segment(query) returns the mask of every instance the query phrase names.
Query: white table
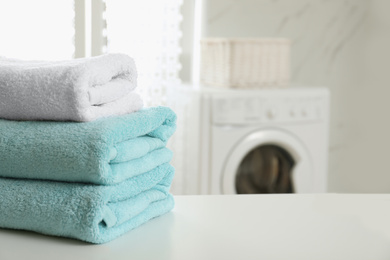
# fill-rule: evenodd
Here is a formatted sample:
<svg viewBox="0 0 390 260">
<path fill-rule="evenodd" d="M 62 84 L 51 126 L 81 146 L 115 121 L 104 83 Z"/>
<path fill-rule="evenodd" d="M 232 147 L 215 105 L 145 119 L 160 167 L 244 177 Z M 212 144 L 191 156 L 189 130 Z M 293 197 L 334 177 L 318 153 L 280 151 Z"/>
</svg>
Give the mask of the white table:
<svg viewBox="0 0 390 260">
<path fill-rule="evenodd" d="M 29 232 L 0 229 L 0 259 L 25 259 L 36 260 L 53 259 L 57 260 L 66 259 L 174 259 L 183 260 L 224 259 L 344 259 L 390 259 L 390 195 L 357 195 L 325 194 L 323 195 L 253 195 L 219 196 L 176 196 L 176 208 L 170 213 L 153 220 L 109 243 L 101 245 L 93 245 L 74 240 L 47 236 Z"/>
</svg>

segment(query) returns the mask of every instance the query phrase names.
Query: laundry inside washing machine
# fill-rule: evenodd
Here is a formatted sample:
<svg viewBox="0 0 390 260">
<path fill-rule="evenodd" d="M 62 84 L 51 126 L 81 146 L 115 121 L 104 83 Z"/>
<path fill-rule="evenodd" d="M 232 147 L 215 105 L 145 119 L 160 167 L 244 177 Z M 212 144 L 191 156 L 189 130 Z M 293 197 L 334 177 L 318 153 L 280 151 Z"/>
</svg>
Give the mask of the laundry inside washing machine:
<svg viewBox="0 0 390 260">
<path fill-rule="evenodd" d="M 249 194 L 272 193 L 294 193 L 294 187 L 292 175 L 292 170 L 295 163 L 291 155 L 282 148 L 275 145 L 263 145 L 255 148 L 248 153 L 242 160 L 240 165 L 237 170 L 235 181 L 236 191 L 239 194 Z"/>
</svg>

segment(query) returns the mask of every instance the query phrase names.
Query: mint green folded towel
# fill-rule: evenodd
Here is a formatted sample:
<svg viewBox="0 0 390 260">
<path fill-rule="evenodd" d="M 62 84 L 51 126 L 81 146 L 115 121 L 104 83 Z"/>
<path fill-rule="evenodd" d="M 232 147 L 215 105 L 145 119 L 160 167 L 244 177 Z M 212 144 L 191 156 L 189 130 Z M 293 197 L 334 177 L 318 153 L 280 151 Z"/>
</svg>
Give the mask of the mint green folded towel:
<svg viewBox="0 0 390 260">
<path fill-rule="evenodd" d="M 98 184 L 114 184 L 153 169 L 157 166 L 170 161 L 172 157 L 172 152 L 165 148 L 166 143 L 176 129 L 176 116 L 172 110 L 166 107 L 154 107 L 145 109 L 126 115 L 107 118 L 85 123 L 37 121 L 18 121 L 0 120 L 0 177 L 6 177 L 91 183 Z"/>
<path fill-rule="evenodd" d="M 105 243 L 144 223 L 153 218 L 170 211 L 174 205 L 173 197 L 168 193 L 174 173 L 173 167 L 168 164 L 164 164 L 151 171 L 134 177 L 115 185 L 101 185 L 32 180 L 5 178 L 0 178 L 0 227 L 5 228 L 28 230 L 50 235 L 73 238 L 93 243 Z"/>
</svg>

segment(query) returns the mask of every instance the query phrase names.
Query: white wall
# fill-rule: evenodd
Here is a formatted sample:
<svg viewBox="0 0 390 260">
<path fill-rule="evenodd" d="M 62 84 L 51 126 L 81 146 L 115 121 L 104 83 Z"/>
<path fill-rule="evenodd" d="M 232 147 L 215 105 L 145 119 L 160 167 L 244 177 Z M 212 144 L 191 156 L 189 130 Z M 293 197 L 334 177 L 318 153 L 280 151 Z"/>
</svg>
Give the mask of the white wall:
<svg viewBox="0 0 390 260">
<path fill-rule="evenodd" d="M 367 192 L 390 193 L 390 187 L 390 104 L 389 100 L 390 94 L 390 19 L 388 12 L 390 9 L 390 1 L 386 0 L 370 0 L 369 16 L 365 28 L 364 47 L 359 55 L 361 57 L 362 73 L 362 80 L 354 92 L 350 92 L 353 99 L 353 110 L 350 114 L 354 128 L 349 134 L 350 138 L 346 151 L 345 160 L 342 165 L 343 175 L 338 180 L 338 187 L 353 192 Z"/>
<path fill-rule="evenodd" d="M 386 70 L 390 70 L 388 45 L 390 46 L 389 30 L 390 18 L 386 10 L 390 10 L 390 1 L 385 0 L 204 0 L 203 25 L 203 37 L 287 37 L 293 39 L 292 54 L 292 82 L 310 86 L 327 86 L 332 94 L 331 107 L 329 174 L 329 189 L 334 192 L 390 192 L 390 176 L 386 158 L 386 151 L 390 144 L 390 138 L 386 138 L 390 125 L 385 122 L 389 111 L 390 105 L 385 105 L 390 86 Z M 192 39 L 189 31 L 192 20 L 185 17 L 183 24 L 184 36 L 184 54 L 191 51 L 190 43 Z M 191 59 L 189 55 L 183 62 L 182 76 L 185 81 L 189 79 L 190 63 Z M 183 10 L 189 11 L 193 6 L 193 1 L 184 1 Z"/>
</svg>

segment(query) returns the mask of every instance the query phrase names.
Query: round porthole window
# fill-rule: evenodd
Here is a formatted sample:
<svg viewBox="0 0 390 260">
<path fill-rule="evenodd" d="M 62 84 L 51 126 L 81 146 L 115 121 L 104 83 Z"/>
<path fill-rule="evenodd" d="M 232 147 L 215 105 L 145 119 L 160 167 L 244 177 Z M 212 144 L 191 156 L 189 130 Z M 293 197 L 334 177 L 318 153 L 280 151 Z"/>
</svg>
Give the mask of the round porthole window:
<svg viewBox="0 0 390 260">
<path fill-rule="evenodd" d="M 294 193 L 294 185 L 292 175 L 292 170 L 295 163 L 293 158 L 287 151 L 280 147 L 275 145 L 263 145 L 254 148 L 243 158 L 237 170 L 235 180 L 235 186 L 237 194 L 250 194 L 273 193 Z"/>
</svg>

